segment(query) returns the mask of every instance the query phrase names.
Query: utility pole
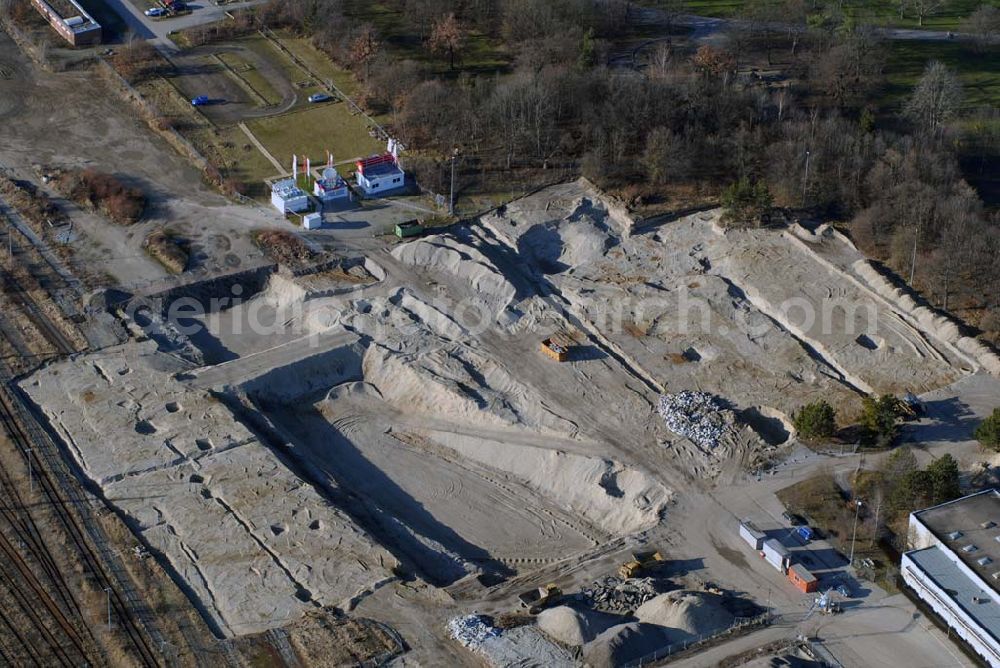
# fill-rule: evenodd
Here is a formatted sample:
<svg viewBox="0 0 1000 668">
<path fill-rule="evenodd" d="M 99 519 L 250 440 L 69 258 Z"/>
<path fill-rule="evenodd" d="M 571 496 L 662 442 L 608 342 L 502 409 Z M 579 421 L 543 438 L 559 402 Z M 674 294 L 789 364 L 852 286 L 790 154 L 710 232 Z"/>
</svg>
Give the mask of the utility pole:
<svg viewBox="0 0 1000 668">
<path fill-rule="evenodd" d="M 808 148 L 805 152 L 806 159 L 805 160 L 805 169 L 803 181 L 802 194 L 802 201 L 801 206 L 805 208 L 808 180 L 810 159 L 811 153 Z"/>
<path fill-rule="evenodd" d="M 112 627 L 111 608 L 111 590 L 110 586 L 103 589 L 107 596 L 107 623 L 109 631 Z"/>
<path fill-rule="evenodd" d="M 29 489 L 32 494 L 34 492 L 33 479 L 33 470 L 32 465 L 31 456 L 33 449 L 29 448 L 25 450 L 27 462 L 29 477 Z"/>
<path fill-rule="evenodd" d="M 917 247 L 920 230 L 919 222 L 915 230 L 912 249 L 911 262 L 911 268 L 909 280 L 909 284 L 912 288 L 915 275 L 915 267 L 917 252 Z"/>
<path fill-rule="evenodd" d="M 859 499 L 855 501 L 856 509 L 855 516 L 853 525 L 852 536 L 851 549 L 850 554 L 849 565 L 853 567 L 853 562 L 855 543 L 857 524 L 859 512 L 862 503 Z"/>
<path fill-rule="evenodd" d="M 451 182 L 449 204 L 449 215 L 454 215 L 454 203 L 455 181 L 455 166 L 456 160 L 459 154 L 459 146 L 454 146 L 451 158 Z"/>
</svg>

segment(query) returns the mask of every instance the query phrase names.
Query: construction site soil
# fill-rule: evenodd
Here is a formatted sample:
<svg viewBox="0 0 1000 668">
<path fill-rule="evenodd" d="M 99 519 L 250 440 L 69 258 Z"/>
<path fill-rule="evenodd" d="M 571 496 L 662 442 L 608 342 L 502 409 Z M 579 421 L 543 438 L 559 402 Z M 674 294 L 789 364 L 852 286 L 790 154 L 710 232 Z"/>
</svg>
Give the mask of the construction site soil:
<svg viewBox="0 0 1000 668">
<path fill-rule="evenodd" d="M 240 635 L 285 625 L 316 606 L 350 612 L 390 585 L 397 609 L 455 611 L 457 598 L 484 596 L 491 585 L 588 554 L 665 523 L 678 494 L 710 487 L 777 457 L 796 439 L 790 417 L 804 403 L 823 398 L 850 415 L 866 392 L 930 391 L 982 370 L 997 371 L 997 359 L 946 319 L 906 300 L 842 237 L 828 227 L 726 231 L 715 211 L 641 228 L 584 181 L 549 188 L 470 223 L 381 250 L 366 250 L 352 279 L 330 271 L 300 278 L 269 270 L 258 272 L 236 304 L 208 310 L 186 334 L 169 316 L 170 298 L 135 325 L 135 341 L 49 365 L 21 383 L 91 480 L 174 574 L 220 635 Z M 709 593 L 675 592 L 652 599 L 619 623 L 564 610 L 546 612 L 538 627 L 559 642 L 579 645 L 594 665 L 612 664 L 727 627 L 734 618 Z M 729 416 L 718 440 L 696 442 L 670 429 L 658 410 L 661 394 L 706 391 Z M 531 626 L 502 634 L 497 656 L 541 655 L 558 664 L 571 656 Z M 557 332 L 573 342 L 564 363 L 542 353 L 539 341 Z M 212 289 L 231 299 L 233 285 L 220 281 Z"/>
</svg>

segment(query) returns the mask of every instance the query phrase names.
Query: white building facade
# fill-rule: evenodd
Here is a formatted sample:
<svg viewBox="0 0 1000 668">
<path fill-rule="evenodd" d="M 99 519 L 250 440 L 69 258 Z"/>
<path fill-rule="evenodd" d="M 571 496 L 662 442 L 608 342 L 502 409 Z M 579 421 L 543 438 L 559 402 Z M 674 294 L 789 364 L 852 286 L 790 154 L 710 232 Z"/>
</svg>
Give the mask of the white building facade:
<svg viewBox="0 0 1000 668">
<path fill-rule="evenodd" d="M 1000 592 L 997 588 L 1000 583 L 1000 492 L 989 490 L 910 514 L 908 539 L 912 549 L 902 555 L 901 574 L 905 584 L 943 620 L 955 635 L 961 638 L 990 666 L 1000 668 Z"/>
<path fill-rule="evenodd" d="M 298 213 L 309 209 L 309 198 L 307 193 L 298 187 L 293 179 L 289 179 L 274 182 L 271 188 L 271 203 L 278 211 L 284 215 L 288 213 Z"/>
</svg>

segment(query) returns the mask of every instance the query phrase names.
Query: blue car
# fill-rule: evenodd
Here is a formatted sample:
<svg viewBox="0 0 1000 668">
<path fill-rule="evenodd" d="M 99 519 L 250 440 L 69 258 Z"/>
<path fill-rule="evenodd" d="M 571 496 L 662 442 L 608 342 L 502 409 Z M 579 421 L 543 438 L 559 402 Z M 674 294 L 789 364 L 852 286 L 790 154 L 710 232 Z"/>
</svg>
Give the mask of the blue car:
<svg viewBox="0 0 1000 668">
<path fill-rule="evenodd" d="M 201 95 L 192 99 L 191 102 L 192 106 L 204 106 L 209 104 L 209 97 L 205 95 Z"/>
</svg>

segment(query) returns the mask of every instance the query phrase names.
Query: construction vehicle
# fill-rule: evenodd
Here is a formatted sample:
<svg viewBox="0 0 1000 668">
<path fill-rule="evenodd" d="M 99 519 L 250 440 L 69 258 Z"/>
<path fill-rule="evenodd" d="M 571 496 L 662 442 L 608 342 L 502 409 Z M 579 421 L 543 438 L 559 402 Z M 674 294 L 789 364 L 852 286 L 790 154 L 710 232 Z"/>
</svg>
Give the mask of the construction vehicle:
<svg viewBox="0 0 1000 668">
<path fill-rule="evenodd" d="M 569 359 L 571 350 L 575 343 L 565 335 L 555 334 L 550 337 L 545 339 L 541 343 L 542 351 L 547 355 L 556 361 L 563 362 Z"/>
<path fill-rule="evenodd" d="M 527 608 L 530 614 L 536 615 L 543 610 L 553 605 L 562 598 L 562 591 L 556 584 L 550 583 L 543 587 L 533 588 L 517 596 L 523 608 Z"/>
<path fill-rule="evenodd" d="M 925 411 L 925 408 L 921 400 L 911 392 L 907 391 L 902 398 L 896 400 L 896 410 L 899 416 L 905 420 L 913 420 L 922 416 Z"/>
<path fill-rule="evenodd" d="M 622 564 L 619 569 L 618 573 L 621 578 L 626 579 L 636 577 L 641 573 L 650 569 L 664 561 L 663 557 L 659 551 L 646 551 L 642 552 L 633 553 L 631 560 Z"/>
</svg>

